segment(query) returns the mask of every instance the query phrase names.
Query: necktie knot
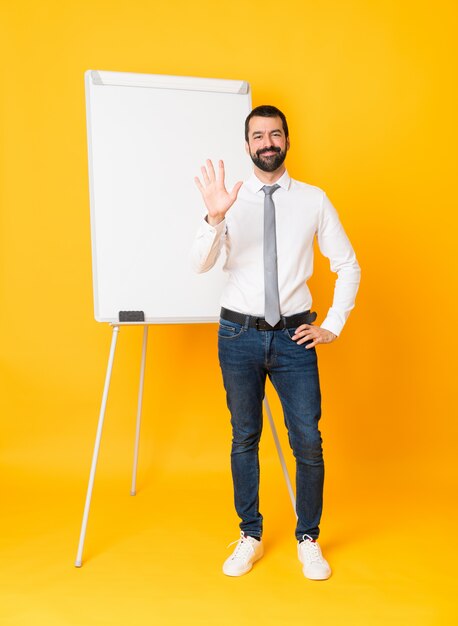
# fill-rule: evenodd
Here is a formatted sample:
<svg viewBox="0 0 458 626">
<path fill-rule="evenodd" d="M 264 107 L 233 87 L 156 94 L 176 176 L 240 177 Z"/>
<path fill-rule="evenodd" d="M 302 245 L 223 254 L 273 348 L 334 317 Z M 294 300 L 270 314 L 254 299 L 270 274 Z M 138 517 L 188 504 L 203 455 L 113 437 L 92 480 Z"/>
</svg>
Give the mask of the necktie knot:
<svg viewBox="0 0 458 626">
<path fill-rule="evenodd" d="M 275 184 L 271 186 L 263 186 L 262 189 L 263 191 L 266 196 L 272 196 L 272 194 L 279 188 L 279 184 Z"/>
</svg>

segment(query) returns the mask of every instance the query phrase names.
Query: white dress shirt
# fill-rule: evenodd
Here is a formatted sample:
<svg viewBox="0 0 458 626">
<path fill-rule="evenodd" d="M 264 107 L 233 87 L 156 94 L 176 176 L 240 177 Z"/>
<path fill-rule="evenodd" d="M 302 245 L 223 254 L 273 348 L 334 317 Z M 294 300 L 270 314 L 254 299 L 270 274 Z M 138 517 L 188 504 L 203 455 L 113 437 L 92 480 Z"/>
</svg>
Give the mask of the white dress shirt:
<svg viewBox="0 0 458 626">
<path fill-rule="evenodd" d="M 288 316 L 312 309 L 312 298 L 307 282 L 313 271 L 313 242 L 316 234 L 321 253 L 330 260 L 331 271 L 337 272 L 333 302 L 321 327 L 339 335 L 353 307 L 360 280 L 361 271 L 351 244 L 339 220 L 337 212 L 323 191 L 317 187 L 291 179 L 286 170 L 277 183 L 280 187 L 272 196 L 275 205 L 279 294 L 281 315 Z M 224 269 L 228 274 L 228 281 L 221 298 L 221 306 L 235 311 L 260 317 L 264 317 L 264 272 L 263 255 L 264 183 L 253 174 L 242 186 L 236 201 L 226 214 L 225 219 L 215 227 L 203 219 L 192 248 L 191 258 L 194 269 L 198 272 L 206 272 L 212 268 L 224 247 L 226 254 Z"/>
</svg>

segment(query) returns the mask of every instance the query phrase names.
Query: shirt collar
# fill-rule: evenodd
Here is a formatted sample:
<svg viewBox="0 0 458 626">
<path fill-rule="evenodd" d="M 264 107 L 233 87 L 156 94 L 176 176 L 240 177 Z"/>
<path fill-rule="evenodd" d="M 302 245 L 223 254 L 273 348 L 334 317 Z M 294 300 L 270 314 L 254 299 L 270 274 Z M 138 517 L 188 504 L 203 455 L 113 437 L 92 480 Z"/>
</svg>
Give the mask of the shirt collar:
<svg viewBox="0 0 458 626">
<path fill-rule="evenodd" d="M 255 193 L 259 192 L 265 184 L 264 182 L 260 181 L 253 171 L 253 173 L 245 183 L 249 190 Z M 286 169 L 283 174 L 274 184 L 279 185 L 282 189 L 288 190 L 290 186 L 291 179 Z"/>
</svg>

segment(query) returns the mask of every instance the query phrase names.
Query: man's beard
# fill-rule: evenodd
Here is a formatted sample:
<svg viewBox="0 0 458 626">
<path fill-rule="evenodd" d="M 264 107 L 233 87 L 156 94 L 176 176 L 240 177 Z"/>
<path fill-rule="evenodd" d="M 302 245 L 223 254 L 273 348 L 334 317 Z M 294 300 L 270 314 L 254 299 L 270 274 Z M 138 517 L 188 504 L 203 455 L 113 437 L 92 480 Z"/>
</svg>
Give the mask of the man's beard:
<svg viewBox="0 0 458 626">
<path fill-rule="evenodd" d="M 284 152 L 278 147 L 271 147 L 259 150 L 253 155 L 250 151 L 250 156 L 253 162 L 257 167 L 263 171 L 268 172 L 272 172 L 279 168 L 283 163 L 286 157 L 286 151 Z M 273 152 L 277 153 L 268 157 L 262 157 L 263 153 L 275 151 Z"/>
</svg>

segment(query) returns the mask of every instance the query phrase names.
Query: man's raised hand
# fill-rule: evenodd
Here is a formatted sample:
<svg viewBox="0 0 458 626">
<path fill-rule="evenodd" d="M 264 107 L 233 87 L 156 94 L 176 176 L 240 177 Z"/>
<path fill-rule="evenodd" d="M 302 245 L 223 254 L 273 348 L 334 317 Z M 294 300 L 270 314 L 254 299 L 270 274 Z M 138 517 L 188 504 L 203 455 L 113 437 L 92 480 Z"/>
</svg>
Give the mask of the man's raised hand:
<svg viewBox="0 0 458 626">
<path fill-rule="evenodd" d="M 226 213 L 236 200 L 239 190 L 243 183 L 242 181 L 237 182 L 230 193 L 226 190 L 225 183 L 225 172 L 223 160 L 219 160 L 218 177 L 216 178 L 215 171 L 211 160 L 207 159 L 206 166 L 201 166 L 203 181 L 203 185 L 198 176 L 194 178 L 195 182 L 201 193 L 208 211 L 208 223 L 214 226 L 221 222 L 224 218 Z"/>
</svg>

